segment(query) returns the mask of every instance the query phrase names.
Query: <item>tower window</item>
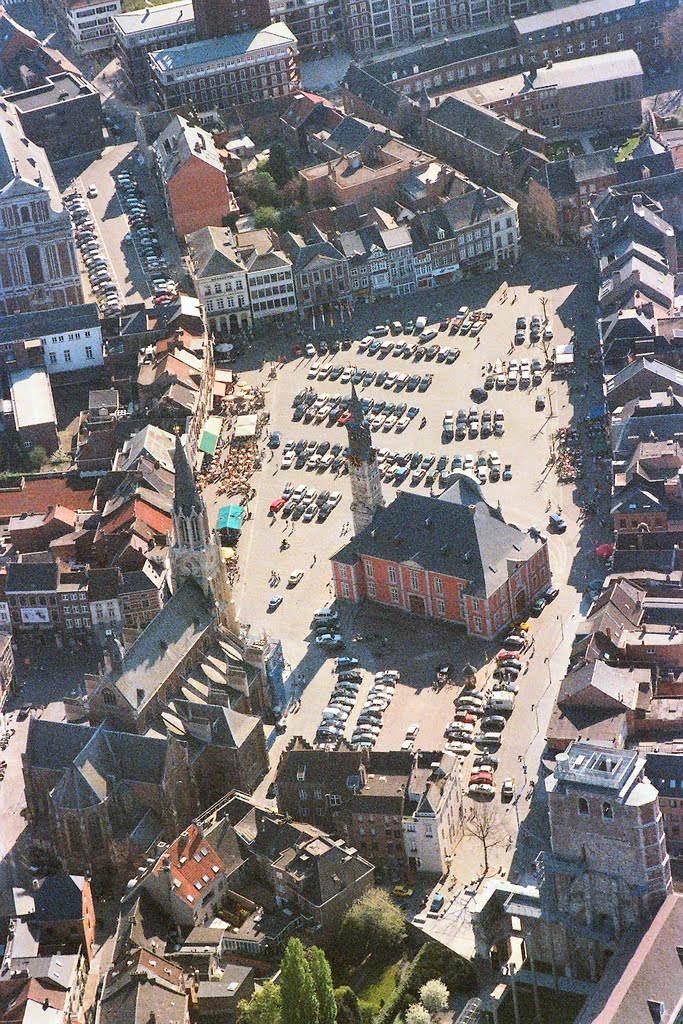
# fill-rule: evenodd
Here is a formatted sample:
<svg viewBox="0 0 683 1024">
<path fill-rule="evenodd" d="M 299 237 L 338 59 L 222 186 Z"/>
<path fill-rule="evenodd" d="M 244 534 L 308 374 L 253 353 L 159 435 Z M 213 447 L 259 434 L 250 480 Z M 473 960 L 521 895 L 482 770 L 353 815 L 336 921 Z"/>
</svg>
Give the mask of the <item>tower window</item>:
<svg viewBox="0 0 683 1024">
<path fill-rule="evenodd" d="M 115 696 L 111 690 L 107 689 L 103 691 L 103 701 L 105 705 L 112 706 L 116 704 L 116 700 Z"/>
<path fill-rule="evenodd" d="M 605 800 L 602 805 L 602 815 L 603 819 L 609 820 L 613 820 L 613 810 L 611 804 Z"/>
<path fill-rule="evenodd" d="M 579 796 L 578 801 L 578 814 L 583 816 L 587 816 L 590 814 L 590 810 L 588 802 L 585 798 Z"/>
</svg>

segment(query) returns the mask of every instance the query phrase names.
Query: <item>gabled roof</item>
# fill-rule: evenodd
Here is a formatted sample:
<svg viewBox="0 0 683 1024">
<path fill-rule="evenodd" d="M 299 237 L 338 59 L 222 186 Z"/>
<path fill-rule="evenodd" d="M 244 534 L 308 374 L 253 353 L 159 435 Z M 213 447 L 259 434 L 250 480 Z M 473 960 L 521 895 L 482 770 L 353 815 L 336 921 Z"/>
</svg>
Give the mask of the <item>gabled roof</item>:
<svg viewBox="0 0 683 1024">
<path fill-rule="evenodd" d="M 388 118 L 395 115 L 404 100 L 400 93 L 378 79 L 369 71 L 352 62 L 347 71 L 343 83 L 347 89 L 374 110 Z"/>
<path fill-rule="evenodd" d="M 429 120 L 466 138 L 472 143 L 501 156 L 514 146 L 520 144 L 524 134 L 534 137 L 538 134 L 524 126 L 507 118 L 502 117 L 487 109 L 453 96 L 447 96 L 441 104 L 430 111 Z"/>
<path fill-rule="evenodd" d="M 475 480 L 466 474 L 454 474 L 455 482 L 438 498 L 402 492 L 385 508 L 377 512 L 372 524 L 334 554 L 333 561 L 352 563 L 363 555 L 441 573 L 467 582 L 467 593 L 487 598 L 505 584 L 513 567 L 527 561 L 541 546 L 541 541 L 505 522 L 501 514 L 486 503 Z"/>
<path fill-rule="evenodd" d="M 191 254 L 195 275 L 200 279 L 244 272 L 244 267 L 241 260 L 234 247 L 232 233 L 229 228 L 215 227 L 211 226 L 202 228 L 188 235 L 187 242 Z"/>
</svg>

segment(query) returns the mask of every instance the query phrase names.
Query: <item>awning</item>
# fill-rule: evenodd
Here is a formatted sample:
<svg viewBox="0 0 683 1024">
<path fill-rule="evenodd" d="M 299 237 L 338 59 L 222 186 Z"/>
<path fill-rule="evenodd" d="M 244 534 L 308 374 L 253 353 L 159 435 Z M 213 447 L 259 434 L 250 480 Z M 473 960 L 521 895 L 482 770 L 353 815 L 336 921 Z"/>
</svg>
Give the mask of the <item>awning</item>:
<svg viewBox="0 0 683 1024">
<path fill-rule="evenodd" d="M 199 442 L 199 450 L 210 456 L 214 456 L 221 430 L 222 421 L 219 416 L 210 416 L 207 420 Z"/>
<path fill-rule="evenodd" d="M 245 517 L 245 511 L 243 507 L 239 505 L 230 505 L 222 507 L 219 511 L 216 526 L 218 530 L 229 530 L 240 531 Z"/>
<path fill-rule="evenodd" d="M 555 365 L 569 365 L 573 364 L 574 360 L 573 344 L 570 343 L 565 345 L 557 345 L 555 348 Z"/>
<path fill-rule="evenodd" d="M 234 440 L 244 440 L 254 438 L 256 434 L 258 418 L 256 414 L 245 414 L 237 417 L 236 424 L 233 436 Z"/>
</svg>

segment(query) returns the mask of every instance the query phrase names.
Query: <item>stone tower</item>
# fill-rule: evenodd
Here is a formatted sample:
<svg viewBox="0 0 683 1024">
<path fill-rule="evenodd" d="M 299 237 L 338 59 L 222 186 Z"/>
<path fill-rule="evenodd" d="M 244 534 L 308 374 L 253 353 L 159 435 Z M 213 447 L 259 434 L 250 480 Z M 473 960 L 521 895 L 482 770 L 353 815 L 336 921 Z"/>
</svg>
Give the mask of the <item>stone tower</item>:
<svg viewBox="0 0 683 1024">
<path fill-rule="evenodd" d="M 353 518 L 354 534 L 358 535 L 371 523 L 376 512 L 386 505 L 382 494 L 381 481 L 376 451 L 372 443 L 370 430 L 354 386 L 352 386 L 351 402 L 348 408 L 351 415 L 347 423 L 349 446 L 348 462 L 352 496 L 351 509 Z"/>
<path fill-rule="evenodd" d="M 180 437 L 177 437 L 174 456 L 175 490 L 172 515 L 173 529 L 170 557 L 172 584 L 174 592 L 188 578 L 193 579 L 203 591 L 215 604 L 219 621 L 237 636 L 239 629 L 233 599 L 226 572 L 218 536 L 210 528 L 205 505 L 196 487 L 194 476 Z"/>
</svg>

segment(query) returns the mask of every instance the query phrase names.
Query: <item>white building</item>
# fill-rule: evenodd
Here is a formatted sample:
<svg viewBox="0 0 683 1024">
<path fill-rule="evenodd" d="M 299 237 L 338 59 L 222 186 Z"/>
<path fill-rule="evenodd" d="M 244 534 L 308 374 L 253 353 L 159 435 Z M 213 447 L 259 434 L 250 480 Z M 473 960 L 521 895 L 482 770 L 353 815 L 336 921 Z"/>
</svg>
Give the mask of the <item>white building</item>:
<svg viewBox="0 0 683 1024">
<path fill-rule="evenodd" d="M 196 291 L 205 314 L 207 324 L 210 329 L 232 332 L 251 325 L 251 313 L 246 271 L 240 255 L 234 247 L 233 235 L 229 228 L 215 227 L 205 227 L 188 235 L 187 239 Z"/>
<path fill-rule="evenodd" d="M 297 313 L 297 301 L 291 259 L 281 250 L 277 249 L 274 235 L 268 230 L 246 231 L 236 236 L 236 245 L 246 270 L 252 316 L 255 321 L 267 319 L 274 316 L 290 315 Z"/>
<path fill-rule="evenodd" d="M 440 875 L 448 871 L 450 861 L 463 830 L 464 809 L 457 756 L 446 753 L 433 763 L 422 767 L 417 760 L 409 779 L 407 797 L 410 809 L 403 817 L 402 826 L 405 852 L 410 868 L 421 873 Z"/>
<path fill-rule="evenodd" d="M 40 341 L 43 349 L 46 370 L 51 375 L 63 372 L 93 368 L 103 365 L 103 345 L 97 303 L 91 303 L 34 312 L 18 313 L 0 317 L 0 355 L 10 369 L 16 360 L 16 347 L 22 343 Z"/>
<path fill-rule="evenodd" d="M 121 0 L 106 0 L 98 3 L 93 0 L 77 0 L 69 5 L 67 12 L 67 24 L 72 41 L 82 52 L 92 52 L 112 47 L 114 43 L 114 27 L 113 18 L 121 12 Z"/>
</svg>

